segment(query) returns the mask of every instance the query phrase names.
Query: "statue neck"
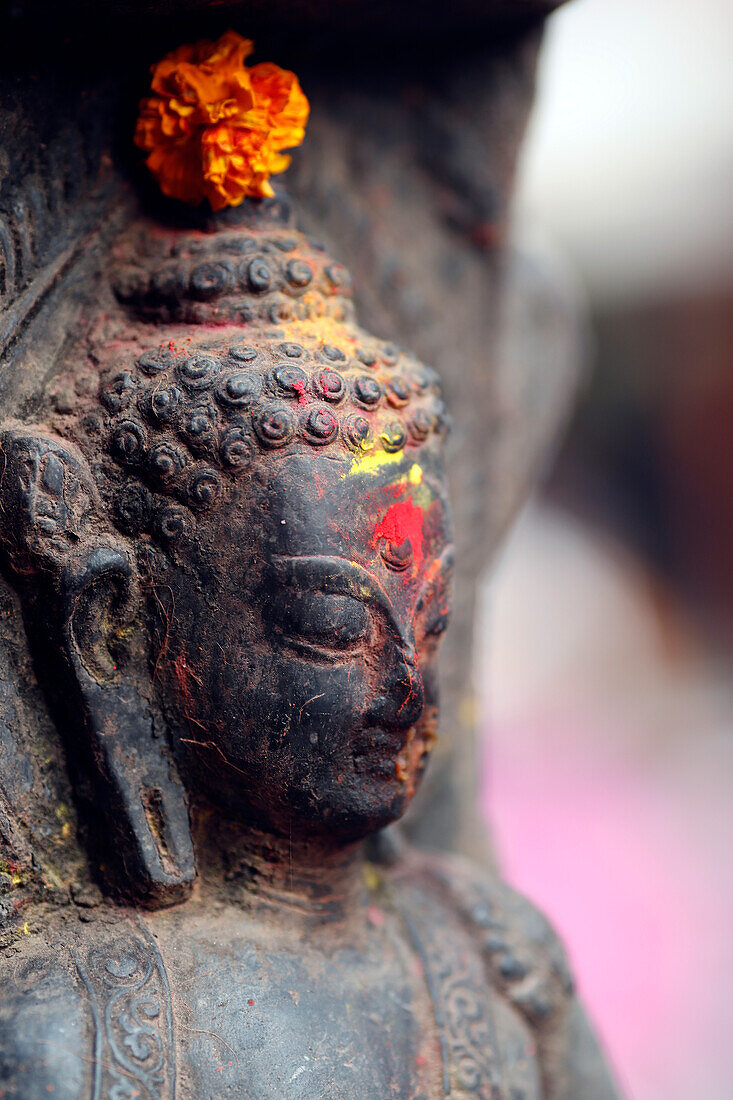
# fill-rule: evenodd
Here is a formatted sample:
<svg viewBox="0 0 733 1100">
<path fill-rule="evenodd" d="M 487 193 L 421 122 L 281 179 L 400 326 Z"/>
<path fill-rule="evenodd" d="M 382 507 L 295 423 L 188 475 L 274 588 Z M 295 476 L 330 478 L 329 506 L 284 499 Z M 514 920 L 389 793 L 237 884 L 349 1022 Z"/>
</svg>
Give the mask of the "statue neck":
<svg viewBox="0 0 733 1100">
<path fill-rule="evenodd" d="M 277 919 L 280 914 L 289 924 L 299 915 L 308 922 L 357 921 L 365 916 L 367 907 L 367 891 L 364 873 L 364 841 L 336 844 L 331 838 L 284 836 L 231 822 L 215 822 L 213 813 L 205 811 L 198 814 L 196 846 L 203 887 L 223 892 L 251 910 L 267 910 L 269 919 Z"/>
</svg>

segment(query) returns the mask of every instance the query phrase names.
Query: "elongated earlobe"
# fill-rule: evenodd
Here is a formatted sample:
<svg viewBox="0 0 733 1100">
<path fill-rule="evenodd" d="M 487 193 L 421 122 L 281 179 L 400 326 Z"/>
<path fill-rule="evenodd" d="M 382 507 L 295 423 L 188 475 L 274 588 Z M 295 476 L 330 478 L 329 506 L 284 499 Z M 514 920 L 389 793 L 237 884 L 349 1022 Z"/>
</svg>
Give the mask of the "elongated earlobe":
<svg viewBox="0 0 733 1100">
<path fill-rule="evenodd" d="M 4 512 L 6 552 L 16 574 L 45 574 L 49 598 L 43 609 L 44 625 L 50 631 L 62 657 L 63 692 L 74 697 L 73 720 L 82 712 L 84 721 L 69 720 L 68 748 L 88 775 L 94 804 L 93 820 L 89 822 L 99 846 L 106 850 L 105 862 L 116 868 L 117 886 L 124 895 L 154 907 L 172 903 L 187 895 L 196 873 L 184 790 L 165 737 L 156 730 L 151 706 L 144 694 L 144 661 L 124 639 L 130 634 L 138 599 L 134 565 L 121 541 L 99 528 L 101 507 L 91 475 L 81 454 L 69 444 L 41 431 L 20 430 L 4 433 L 2 440 L 0 502 Z"/>
<path fill-rule="evenodd" d="M 159 905 L 180 900 L 194 879 L 195 867 L 184 791 L 164 739 L 156 737 L 150 705 L 141 695 L 130 670 L 118 667 L 122 651 L 115 653 L 114 635 L 125 628 L 124 610 L 133 598 L 134 585 L 131 565 L 126 555 L 108 546 L 91 550 L 74 569 L 65 570 L 60 583 L 62 602 L 61 636 L 64 652 L 86 711 L 89 739 L 96 766 L 100 795 L 107 801 L 106 814 L 111 835 L 115 835 L 126 855 L 127 891 L 132 890 L 137 900 Z"/>
</svg>

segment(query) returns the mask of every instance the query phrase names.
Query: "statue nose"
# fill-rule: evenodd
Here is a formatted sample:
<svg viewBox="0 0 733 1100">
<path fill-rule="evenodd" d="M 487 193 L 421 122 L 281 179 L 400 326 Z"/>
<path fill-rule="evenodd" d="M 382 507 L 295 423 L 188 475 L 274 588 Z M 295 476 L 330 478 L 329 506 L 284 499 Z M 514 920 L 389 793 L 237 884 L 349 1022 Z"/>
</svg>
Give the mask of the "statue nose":
<svg viewBox="0 0 733 1100">
<path fill-rule="evenodd" d="M 369 718 L 375 724 L 398 728 L 407 728 L 416 723 L 422 713 L 425 703 L 424 686 L 414 650 L 401 651 L 392 665 L 383 685 L 383 691 L 375 700 L 373 705 L 370 709 Z"/>
</svg>

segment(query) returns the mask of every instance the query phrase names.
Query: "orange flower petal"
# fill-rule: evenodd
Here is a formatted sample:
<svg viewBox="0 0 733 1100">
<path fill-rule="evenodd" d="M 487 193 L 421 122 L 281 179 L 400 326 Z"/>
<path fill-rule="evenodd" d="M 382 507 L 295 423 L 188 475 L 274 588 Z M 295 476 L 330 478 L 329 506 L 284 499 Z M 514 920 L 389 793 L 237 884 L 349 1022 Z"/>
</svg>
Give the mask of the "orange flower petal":
<svg viewBox="0 0 733 1100">
<path fill-rule="evenodd" d="M 271 63 L 261 63 L 250 69 L 243 64 L 254 48 L 251 41 L 229 30 L 215 42 L 206 41 L 179 47 L 152 67 L 152 96 L 141 102 L 134 142 L 149 155 L 146 162 L 165 194 L 195 204 L 207 197 L 214 210 L 241 203 L 245 197 L 272 196 L 269 176 L 286 170 L 291 160 L 280 151 L 302 143 L 309 111 L 308 102 L 295 75 Z"/>
</svg>

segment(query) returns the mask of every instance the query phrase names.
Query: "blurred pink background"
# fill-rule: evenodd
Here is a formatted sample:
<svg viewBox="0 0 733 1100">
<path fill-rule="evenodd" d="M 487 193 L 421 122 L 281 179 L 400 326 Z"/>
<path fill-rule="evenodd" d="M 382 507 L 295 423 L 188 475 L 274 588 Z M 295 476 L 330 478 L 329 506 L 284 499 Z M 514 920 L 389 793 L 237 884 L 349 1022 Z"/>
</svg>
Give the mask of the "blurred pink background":
<svg viewBox="0 0 733 1100">
<path fill-rule="evenodd" d="M 733 877 L 731 811 L 733 800 L 733 698 L 730 681 L 706 655 L 679 608 L 631 561 L 565 514 L 535 505 L 526 515 L 506 550 L 503 564 L 487 594 L 489 630 L 480 664 L 487 672 L 480 685 L 487 722 L 483 802 L 506 877 L 547 911 L 568 944 L 582 993 L 597 1024 L 627 1096 L 637 1100 L 729 1100 L 733 1093 L 733 1054 L 730 979 L 733 974 Z"/>
</svg>

